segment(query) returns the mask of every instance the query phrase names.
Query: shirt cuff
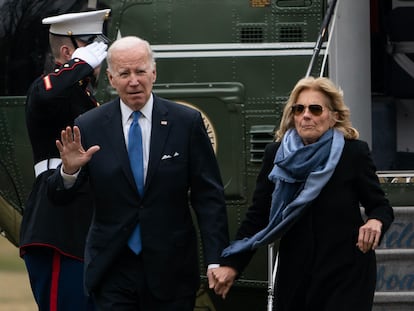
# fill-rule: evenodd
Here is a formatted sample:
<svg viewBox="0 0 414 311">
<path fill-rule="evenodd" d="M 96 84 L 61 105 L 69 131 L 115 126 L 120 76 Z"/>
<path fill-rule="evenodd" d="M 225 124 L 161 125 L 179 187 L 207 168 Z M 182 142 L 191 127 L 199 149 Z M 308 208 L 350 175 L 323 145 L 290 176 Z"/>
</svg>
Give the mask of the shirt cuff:
<svg viewBox="0 0 414 311">
<path fill-rule="evenodd" d="M 61 175 L 63 180 L 64 188 L 67 189 L 71 188 L 75 183 L 78 176 L 80 172 L 80 169 L 74 174 L 73 175 L 67 174 L 63 171 L 63 167 L 62 165 L 60 169 L 60 173 Z"/>
</svg>

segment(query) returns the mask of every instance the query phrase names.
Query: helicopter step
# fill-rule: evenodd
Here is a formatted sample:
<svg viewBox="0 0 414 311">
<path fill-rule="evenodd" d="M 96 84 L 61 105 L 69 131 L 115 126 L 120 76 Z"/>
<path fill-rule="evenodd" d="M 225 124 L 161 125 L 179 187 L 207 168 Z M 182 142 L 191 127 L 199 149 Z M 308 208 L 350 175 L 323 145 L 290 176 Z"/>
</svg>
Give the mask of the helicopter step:
<svg viewBox="0 0 414 311">
<path fill-rule="evenodd" d="M 414 206 L 399 206 L 394 208 L 395 220 L 385 235 L 380 246 L 376 251 L 377 259 L 377 287 L 374 300 L 374 306 L 373 311 L 403 311 L 414 310 Z"/>
</svg>

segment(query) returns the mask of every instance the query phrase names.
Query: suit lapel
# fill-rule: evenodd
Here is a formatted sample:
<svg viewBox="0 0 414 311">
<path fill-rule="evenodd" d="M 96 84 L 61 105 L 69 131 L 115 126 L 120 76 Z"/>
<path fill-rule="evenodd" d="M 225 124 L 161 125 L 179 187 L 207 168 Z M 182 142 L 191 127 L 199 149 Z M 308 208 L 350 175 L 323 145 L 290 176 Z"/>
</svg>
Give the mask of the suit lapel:
<svg viewBox="0 0 414 311">
<path fill-rule="evenodd" d="M 152 125 L 150 147 L 149 159 L 147 175 L 145 185 L 145 189 L 147 188 L 151 181 L 152 176 L 157 169 L 159 165 L 164 148 L 172 123 L 168 115 L 168 108 L 166 107 L 161 99 L 154 95 L 154 102 L 152 118 Z"/>
<path fill-rule="evenodd" d="M 121 115 L 119 98 L 112 102 L 105 105 L 111 105 L 107 111 L 103 123 L 103 133 L 104 133 L 110 149 L 111 149 L 114 154 L 114 158 L 120 163 L 123 171 L 129 182 L 134 189 L 136 189 L 134 178 L 130 167 L 128 154 L 126 146 L 125 141 L 122 124 L 122 119 Z"/>
</svg>

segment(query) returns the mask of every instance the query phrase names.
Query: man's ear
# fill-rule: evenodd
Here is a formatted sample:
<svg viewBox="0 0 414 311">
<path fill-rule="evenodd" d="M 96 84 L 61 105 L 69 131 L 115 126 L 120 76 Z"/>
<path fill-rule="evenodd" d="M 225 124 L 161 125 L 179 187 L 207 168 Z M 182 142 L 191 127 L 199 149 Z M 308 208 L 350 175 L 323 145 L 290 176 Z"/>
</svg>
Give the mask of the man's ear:
<svg viewBox="0 0 414 311">
<path fill-rule="evenodd" d="M 70 60 L 74 51 L 75 50 L 67 45 L 62 45 L 60 48 L 60 53 L 62 57 L 65 61 L 65 62 Z"/>
<path fill-rule="evenodd" d="M 113 84 L 113 76 L 111 72 L 107 69 L 106 72 L 108 79 L 112 87 L 114 87 Z"/>
<path fill-rule="evenodd" d="M 156 67 L 154 64 L 153 75 L 153 79 L 152 83 L 155 83 L 157 75 Z"/>
</svg>

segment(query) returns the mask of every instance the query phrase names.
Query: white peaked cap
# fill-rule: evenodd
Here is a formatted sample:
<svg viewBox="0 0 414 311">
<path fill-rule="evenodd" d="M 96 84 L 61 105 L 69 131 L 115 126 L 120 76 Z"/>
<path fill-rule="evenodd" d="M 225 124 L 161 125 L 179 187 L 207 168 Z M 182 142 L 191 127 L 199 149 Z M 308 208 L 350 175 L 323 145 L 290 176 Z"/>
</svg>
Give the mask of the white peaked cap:
<svg viewBox="0 0 414 311">
<path fill-rule="evenodd" d="M 43 24 L 49 24 L 50 26 L 49 32 L 56 35 L 74 36 L 93 35 L 98 35 L 102 34 L 103 30 L 103 24 L 105 20 L 109 17 L 110 9 L 103 9 L 105 10 L 92 11 L 75 13 L 71 13 L 45 18 L 42 21 Z"/>
</svg>

